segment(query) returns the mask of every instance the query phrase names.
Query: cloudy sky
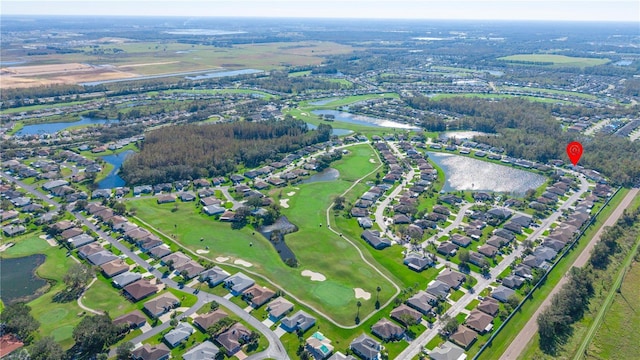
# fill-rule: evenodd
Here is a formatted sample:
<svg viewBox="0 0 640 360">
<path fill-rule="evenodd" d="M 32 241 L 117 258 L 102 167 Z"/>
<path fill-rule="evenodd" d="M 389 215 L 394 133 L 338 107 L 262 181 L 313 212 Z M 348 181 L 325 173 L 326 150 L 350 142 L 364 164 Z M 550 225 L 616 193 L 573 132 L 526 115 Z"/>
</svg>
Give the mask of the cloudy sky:
<svg viewBox="0 0 640 360">
<path fill-rule="evenodd" d="M 39 15 L 110 15 L 155 16 L 295 17 L 339 18 L 462 19 L 493 20 L 559 20 L 582 21 L 613 21 L 640 22 L 640 0 L 447 0 L 316 0 L 121 0 L 94 0 L 72 1 L 37 0 L 2 0 L 0 4 L 0 12 L 4 15 L 20 14 Z"/>
</svg>

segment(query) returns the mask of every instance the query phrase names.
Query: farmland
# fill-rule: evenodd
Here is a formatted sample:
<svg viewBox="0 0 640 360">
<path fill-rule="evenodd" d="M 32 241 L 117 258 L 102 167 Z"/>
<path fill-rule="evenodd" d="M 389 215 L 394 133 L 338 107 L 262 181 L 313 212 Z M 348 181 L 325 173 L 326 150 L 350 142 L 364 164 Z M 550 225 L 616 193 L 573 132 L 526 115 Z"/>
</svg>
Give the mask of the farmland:
<svg viewBox="0 0 640 360">
<path fill-rule="evenodd" d="M 525 64 L 527 63 L 545 65 L 550 65 L 556 67 L 579 67 L 581 68 L 606 64 L 610 60 L 601 58 L 593 58 L 573 57 L 561 55 L 549 54 L 519 54 L 499 58 L 497 59 L 511 62 Z"/>
</svg>

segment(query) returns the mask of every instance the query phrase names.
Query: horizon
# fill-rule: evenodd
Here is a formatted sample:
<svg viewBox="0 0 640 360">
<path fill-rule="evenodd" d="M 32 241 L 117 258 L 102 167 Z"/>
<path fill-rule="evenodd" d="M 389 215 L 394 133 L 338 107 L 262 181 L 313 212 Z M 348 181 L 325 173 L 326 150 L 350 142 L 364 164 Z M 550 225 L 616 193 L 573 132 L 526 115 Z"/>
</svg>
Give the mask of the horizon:
<svg viewBox="0 0 640 360">
<path fill-rule="evenodd" d="M 550 0 L 533 1 L 529 0 L 456 0 L 452 1 L 436 0 L 404 0 L 396 2 L 377 0 L 372 1 L 354 0 L 339 1 L 335 0 L 320 1 L 316 0 L 235 0 L 207 1 L 199 0 L 177 1 L 169 0 L 159 1 L 141 0 L 129 1 L 115 0 L 111 1 L 97 0 L 76 1 L 22 0 L 22 1 L 2 1 L 2 16 L 82 16 L 149 17 L 240 18 L 300 19 L 389 20 L 448 20 L 471 21 L 536 21 L 640 23 L 640 2 L 631 0 L 606 1 L 602 0 L 589 0 L 585 1 L 569 0 L 554 1 Z"/>
</svg>

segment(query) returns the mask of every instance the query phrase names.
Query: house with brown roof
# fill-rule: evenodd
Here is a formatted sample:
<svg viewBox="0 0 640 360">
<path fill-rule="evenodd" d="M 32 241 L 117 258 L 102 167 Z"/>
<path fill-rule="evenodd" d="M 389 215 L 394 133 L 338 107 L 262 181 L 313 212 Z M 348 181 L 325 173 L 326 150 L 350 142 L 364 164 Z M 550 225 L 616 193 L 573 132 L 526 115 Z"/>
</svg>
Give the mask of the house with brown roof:
<svg viewBox="0 0 640 360">
<path fill-rule="evenodd" d="M 23 347 L 24 343 L 20 340 L 13 334 L 6 334 L 0 337 L 0 358 L 1 358 Z"/>
<path fill-rule="evenodd" d="M 136 349 L 131 352 L 132 358 L 135 360 L 168 360 L 170 356 L 170 349 L 164 344 L 162 343 L 157 345 L 151 346 L 153 345 L 146 344 Z"/>
<path fill-rule="evenodd" d="M 218 310 L 207 312 L 209 313 L 203 314 L 198 316 L 193 319 L 193 323 L 197 326 L 203 331 L 206 332 L 208 328 L 214 325 L 218 322 L 224 318 L 228 317 L 228 315 L 224 310 L 216 309 Z"/>
<path fill-rule="evenodd" d="M 411 323 L 407 324 L 406 322 L 409 318 L 415 324 L 419 322 L 422 318 L 422 314 L 416 310 L 410 307 L 405 304 L 401 304 L 401 305 L 392 310 L 390 314 L 391 318 L 407 326 L 413 325 Z"/>
<path fill-rule="evenodd" d="M 493 325 L 492 323 L 493 317 L 475 308 L 466 319 L 465 324 L 470 328 L 476 331 L 481 334 L 490 331 Z"/>
<path fill-rule="evenodd" d="M 467 277 L 461 273 L 454 271 L 450 269 L 446 269 L 437 276 L 437 280 L 441 281 L 448 285 L 453 289 L 457 289 L 463 284 Z"/>
<path fill-rule="evenodd" d="M 492 258 L 497 254 L 498 250 L 499 249 L 489 244 L 485 244 L 480 246 L 479 246 L 477 250 L 478 252 L 479 253 L 487 257 Z"/>
<path fill-rule="evenodd" d="M 122 259 L 118 258 L 118 259 L 113 260 L 103 264 L 100 267 L 105 277 L 110 278 L 125 272 L 125 271 L 129 270 L 129 265 Z"/>
<path fill-rule="evenodd" d="M 411 297 L 406 301 L 407 305 L 419 311 L 423 314 L 426 315 L 430 313 L 434 305 L 436 305 L 438 300 L 437 297 L 422 290 L 419 291 Z"/>
<path fill-rule="evenodd" d="M 90 256 L 104 250 L 104 246 L 103 248 L 100 244 L 94 242 L 80 247 L 78 250 L 78 255 L 81 259 L 85 259 Z"/>
<path fill-rule="evenodd" d="M 193 278 L 205 270 L 205 268 L 197 262 L 193 260 L 191 260 L 186 263 L 182 264 L 178 266 L 174 266 L 175 271 L 180 274 L 184 271 L 188 279 L 192 279 Z"/>
<path fill-rule="evenodd" d="M 166 313 L 172 309 L 180 305 L 180 300 L 175 296 L 171 293 L 167 292 L 151 300 L 147 301 L 144 305 L 144 309 L 151 317 L 156 318 Z"/>
<path fill-rule="evenodd" d="M 463 348 L 467 349 L 474 343 L 477 338 L 477 333 L 471 329 L 463 325 L 460 325 L 455 333 L 448 338 Z"/>
<path fill-rule="evenodd" d="M 269 318 L 274 322 L 278 320 L 288 313 L 293 309 L 294 305 L 289 301 L 283 297 L 279 297 L 271 301 L 268 305 L 267 310 L 269 314 Z"/>
<path fill-rule="evenodd" d="M 135 329 L 143 326 L 146 322 L 146 318 L 141 311 L 137 309 L 133 311 L 116 318 L 112 322 L 116 325 L 126 325 L 130 329 Z"/>
<path fill-rule="evenodd" d="M 487 314 L 495 317 L 499 311 L 499 302 L 493 298 L 487 297 L 477 306 L 478 310 L 482 311 Z"/>
<path fill-rule="evenodd" d="M 63 240 L 67 240 L 73 237 L 83 234 L 84 232 L 83 230 L 77 227 L 75 227 L 64 230 L 60 235 Z"/>
<path fill-rule="evenodd" d="M 389 341 L 398 340 L 402 338 L 404 334 L 404 329 L 398 325 L 392 322 L 386 318 L 382 318 L 376 323 L 372 326 L 371 330 L 373 334 L 377 336 L 381 339 L 385 341 Z"/>
<path fill-rule="evenodd" d="M 129 297 L 132 301 L 136 302 L 149 296 L 157 292 L 159 287 L 146 279 L 141 279 L 124 287 L 124 291 L 125 295 Z"/>
<path fill-rule="evenodd" d="M 271 289 L 254 284 L 254 285 L 247 289 L 242 293 L 242 298 L 246 301 L 250 303 L 252 307 L 256 308 L 260 307 L 274 297 L 277 294 Z"/>
<path fill-rule="evenodd" d="M 227 330 L 216 337 L 216 341 L 219 345 L 223 347 L 228 355 L 232 355 L 241 349 L 242 345 L 242 341 L 248 339 L 251 333 L 252 332 L 240 323 L 236 323 Z"/>
<path fill-rule="evenodd" d="M 172 203 L 176 201 L 176 196 L 173 194 L 162 194 L 157 197 L 157 203 L 159 204 Z"/>
</svg>

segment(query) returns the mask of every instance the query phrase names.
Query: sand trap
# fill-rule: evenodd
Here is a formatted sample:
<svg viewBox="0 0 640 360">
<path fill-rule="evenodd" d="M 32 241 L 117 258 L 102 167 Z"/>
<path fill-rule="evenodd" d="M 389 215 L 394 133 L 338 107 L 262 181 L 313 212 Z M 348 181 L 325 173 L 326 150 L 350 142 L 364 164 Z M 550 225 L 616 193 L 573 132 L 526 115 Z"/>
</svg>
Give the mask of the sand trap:
<svg viewBox="0 0 640 360">
<path fill-rule="evenodd" d="M 253 266 L 252 264 L 244 260 L 238 259 L 234 261 L 234 264 L 241 265 L 246 267 L 250 267 Z"/>
<path fill-rule="evenodd" d="M 51 246 L 57 246 L 56 240 L 47 235 L 40 235 L 39 238 L 40 238 L 47 241 L 47 243 Z"/>
<path fill-rule="evenodd" d="M 354 288 L 355 294 L 356 299 L 361 299 L 368 300 L 371 298 L 371 294 L 360 288 Z"/>
<path fill-rule="evenodd" d="M 301 274 L 306 277 L 310 277 L 310 280 L 313 281 L 319 281 L 321 282 L 326 280 L 326 278 L 323 274 L 316 272 L 315 272 L 308 270 L 303 270 Z"/>
<path fill-rule="evenodd" d="M 229 258 L 227 257 L 217 257 L 215 260 L 218 262 L 225 262 L 229 260 Z"/>
<path fill-rule="evenodd" d="M 295 195 L 295 192 L 291 191 L 293 192 L 289 192 L 288 191 L 287 196 L 291 197 L 291 196 Z"/>
<path fill-rule="evenodd" d="M 209 253 L 209 250 L 199 249 L 195 251 L 197 252 L 195 253 L 200 254 L 205 254 Z"/>
<path fill-rule="evenodd" d="M 289 204 L 288 203 L 289 199 L 280 199 L 280 206 L 284 208 L 289 208 Z"/>
<path fill-rule="evenodd" d="M 376 162 L 374 159 L 370 158 L 369 161 L 370 163 L 375 164 Z"/>
</svg>

